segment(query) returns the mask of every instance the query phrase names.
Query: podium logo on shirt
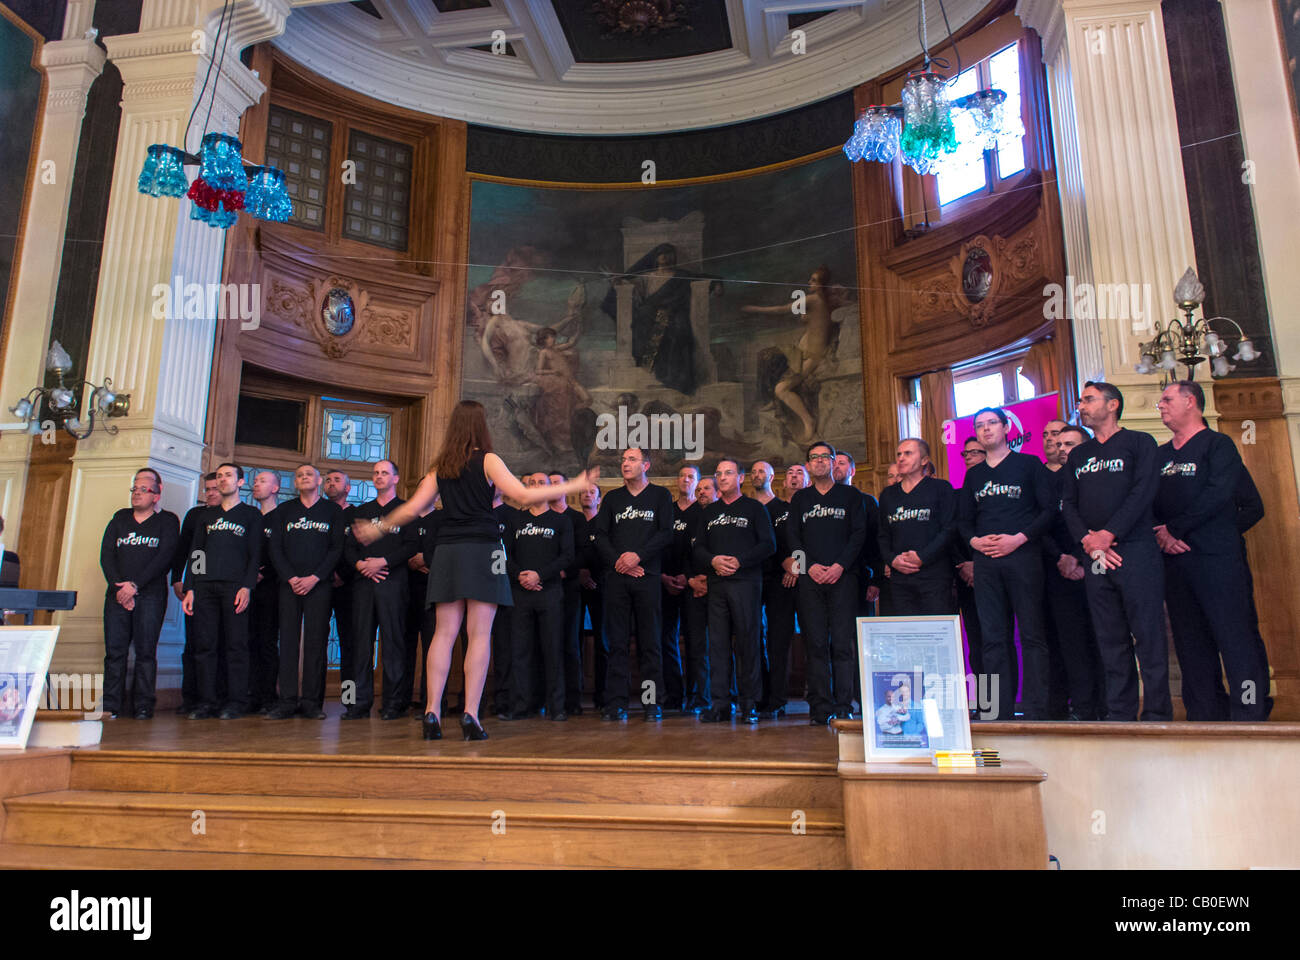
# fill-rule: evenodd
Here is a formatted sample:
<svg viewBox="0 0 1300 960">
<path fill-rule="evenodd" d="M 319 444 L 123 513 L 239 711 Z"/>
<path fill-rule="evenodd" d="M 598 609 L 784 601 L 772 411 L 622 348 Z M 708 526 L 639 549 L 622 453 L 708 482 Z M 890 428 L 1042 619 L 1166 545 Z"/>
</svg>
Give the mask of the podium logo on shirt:
<svg viewBox="0 0 1300 960">
<path fill-rule="evenodd" d="M 929 521 L 931 516 L 931 508 L 909 508 L 898 507 L 888 518 L 889 523 L 897 523 L 912 520 L 923 522 Z"/>
<path fill-rule="evenodd" d="M 1165 477 L 1170 476 L 1193 477 L 1197 474 L 1197 464 L 1193 462 L 1179 462 L 1169 461 L 1161 469 L 1160 476 Z"/>
<path fill-rule="evenodd" d="M 118 538 L 116 542 L 117 547 L 130 546 L 138 546 L 152 548 L 158 548 L 160 541 L 158 537 L 145 537 L 133 532 L 125 536 Z"/>
<path fill-rule="evenodd" d="M 711 529 L 716 526 L 734 526 L 742 528 L 746 528 L 750 525 L 747 517 L 731 515 L 723 513 L 709 521 L 707 527 Z"/>
<path fill-rule="evenodd" d="M 293 531 L 315 531 L 328 533 L 330 529 L 330 523 L 323 521 L 312 521 L 304 517 L 289 523 L 285 527 L 286 532 Z"/>
<path fill-rule="evenodd" d="M 638 509 L 629 505 L 621 511 L 614 515 L 614 522 L 620 522 L 626 520 L 630 520 L 653 521 L 655 514 L 653 509 Z"/>
<path fill-rule="evenodd" d="M 838 520 L 842 520 L 846 518 L 846 510 L 842 507 L 829 507 L 819 504 L 806 511 L 801 518 L 805 522 L 810 519 L 827 518 L 833 518 Z"/>
<path fill-rule="evenodd" d="M 1080 478 L 1083 474 L 1104 472 L 1115 473 L 1125 472 L 1125 461 L 1121 458 L 1117 458 L 1106 460 L 1094 456 L 1089 458 L 1086 462 L 1075 470 L 1076 479 Z"/>
<path fill-rule="evenodd" d="M 522 536 L 541 536 L 548 539 L 553 537 L 555 532 L 552 527 L 539 525 L 530 522 L 517 529 L 516 534 L 516 539 Z"/>
<path fill-rule="evenodd" d="M 985 498 L 993 496 L 1003 496 L 1013 499 L 1020 499 L 1022 491 L 1021 485 L 1001 484 L 989 481 L 974 495 L 977 502 Z"/>
<path fill-rule="evenodd" d="M 674 522 L 674 531 L 678 533 L 685 532 L 687 528 L 686 522 L 677 518 Z"/>
<path fill-rule="evenodd" d="M 234 523 L 223 518 L 221 518 L 207 525 L 206 532 L 209 534 L 220 532 L 226 532 L 238 536 L 243 536 L 246 531 L 244 526 L 240 524 Z"/>
</svg>

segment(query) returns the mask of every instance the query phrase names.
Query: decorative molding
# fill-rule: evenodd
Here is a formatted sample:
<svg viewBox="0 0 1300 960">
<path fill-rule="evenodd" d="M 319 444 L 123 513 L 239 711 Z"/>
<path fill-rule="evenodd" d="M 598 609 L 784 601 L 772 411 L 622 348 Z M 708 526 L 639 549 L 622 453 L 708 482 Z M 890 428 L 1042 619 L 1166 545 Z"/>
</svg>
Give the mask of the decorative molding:
<svg viewBox="0 0 1300 960">
<path fill-rule="evenodd" d="M 962 243 L 956 255 L 947 262 L 947 273 L 923 280 L 927 287 L 916 292 L 914 320 L 922 322 L 956 313 L 964 317 L 976 329 L 987 326 L 1000 311 L 1006 291 L 1023 282 L 1041 274 L 1043 269 L 1038 249 L 1041 238 L 1036 228 L 1009 239 L 1001 236 L 976 235 Z M 984 250 L 992 263 L 992 281 L 986 296 L 975 304 L 970 301 L 964 291 L 964 272 L 968 255 L 975 250 Z"/>
<path fill-rule="evenodd" d="M 1213 385 L 1214 402 L 1221 419 L 1233 420 L 1282 418 L 1285 411 L 1283 388 L 1280 381 L 1273 377 L 1257 378 L 1231 378 L 1215 381 Z"/>
<path fill-rule="evenodd" d="M 353 91 L 418 111 L 487 125 L 534 132 L 620 134 L 674 132 L 750 120 L 813 103 L 884 73 L 918 53 L 914 3 L 846 2 L 822 24 L 809 25 L 807 54 L 791 56 L 784 16 L 766 17 L 791 6 L 783 0 L 727 4 L 733 49 L 690 57 L 625 64 L 575 63 L 550 5 L 511 2 L 485 10 L 456 12 L 453 22 L 434 11 L 427 25 L 404 4 L 392 19 L 400 37 L 344 3 L 297 10 L 274 44 L 295 61 Z M 489 56 L 481 68 L 456 54 L 471 45 L 489 42 L 492 29 L 504 29 L 525 64 L 532 64 L 535 77 L 518 77 L 518 62 L 504 76 Z M 988 7 L 988 0 L 948 0 L 948 21 L 956 31 Z M 927 8 L 929 35 L 935 39 L 945 33 L 942 13 L 934 3 Z M 508 28 L 499 24 L 503 8 L 512 21 Z M 444 37 L 455 24 L 465 32 Z"/>
</svg>

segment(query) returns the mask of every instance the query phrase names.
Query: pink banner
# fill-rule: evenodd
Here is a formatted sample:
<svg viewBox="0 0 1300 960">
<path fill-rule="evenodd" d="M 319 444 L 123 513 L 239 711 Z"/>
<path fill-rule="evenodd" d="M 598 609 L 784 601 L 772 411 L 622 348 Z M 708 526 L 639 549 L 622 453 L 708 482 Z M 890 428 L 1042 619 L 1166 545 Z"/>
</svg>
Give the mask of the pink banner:
<svg viewBox="0 0 1300 960">
<path fill-rule="evenodd" d="M 1043 459 L 1042 432 L 1046 423 L 1059 417 L 1057 391 L 1004 406 L 1009 420 L 1008 442 L 1013 450 Z M 952 440 L 945 443 L 949 479 L 954 488 L 959 488 L 962 484 L 966 470 L 961 451 L 967 439 L 974 435 L 974 414 L 944 423 L 944 436 Z"/>
</svg>

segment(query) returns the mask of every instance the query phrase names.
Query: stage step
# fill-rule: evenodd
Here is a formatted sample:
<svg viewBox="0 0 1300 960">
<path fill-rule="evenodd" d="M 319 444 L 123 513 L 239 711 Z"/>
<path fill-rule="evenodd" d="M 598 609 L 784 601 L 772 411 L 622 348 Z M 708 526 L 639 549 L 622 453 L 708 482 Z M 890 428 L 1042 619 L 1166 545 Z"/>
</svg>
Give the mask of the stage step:
<svg viewBox="0 0 1300 960">
<path fill-rule="evenodd" d="M 343 756 L 157 751 L 100 750 L 75 754 L 69 786 L 73 790 L 285 796 L 503 802 L 634 803 L 660 799 L 691 806 L 754 806 L 791 809 L 812 807 L 840 813 L 842 793 L 834 762 L 462 757 Z"/>
<path fill-rule="evenodd" d="M 298 856 L 270 854 L 212 853 L 179 851 L 88 848 L 22 843 L 0 843 L 0 869 L 47 870 L 202 869 L 245 870 L 460 869 L 464 864 L 448 861 Z M 483 864 L 482 867 L 496 867 L 496 864 Z"/>
<path fill-rule="evenodd" d="M 846 866 L 841 811 L 812 808 L 506 800 L 494 801 L 142 792 L 74 789 L 7 798 L 3 843 L 212 854 L 242 854 L 436 862 L 461 866 L 609 867 L 830 868 Z M 204 833 L 197 835 L 191 830 L 201 811 Z"/>
</svg>

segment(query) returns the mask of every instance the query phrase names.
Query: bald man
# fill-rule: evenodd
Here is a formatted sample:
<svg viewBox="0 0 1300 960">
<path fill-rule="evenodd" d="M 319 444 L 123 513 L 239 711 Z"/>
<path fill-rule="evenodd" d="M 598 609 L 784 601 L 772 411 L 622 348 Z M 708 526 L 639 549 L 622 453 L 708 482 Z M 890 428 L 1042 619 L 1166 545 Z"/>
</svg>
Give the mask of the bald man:
<svg viewBox="0 0 1300 960">
<path fill-rule="evenodd" d="M 260 471 L 253 477 L 251 492 L 253 504 L 263 515 L 263 549 L 257 584 L 253 591 L 249 635 L 249 712 L 267 715 L 278 706 L 277 681 L 279 673 L 279 595 L 280 582 L 270 551 L 270 541 L 281 484 L 278 474 L 272 471 Z"/>
</svg>

